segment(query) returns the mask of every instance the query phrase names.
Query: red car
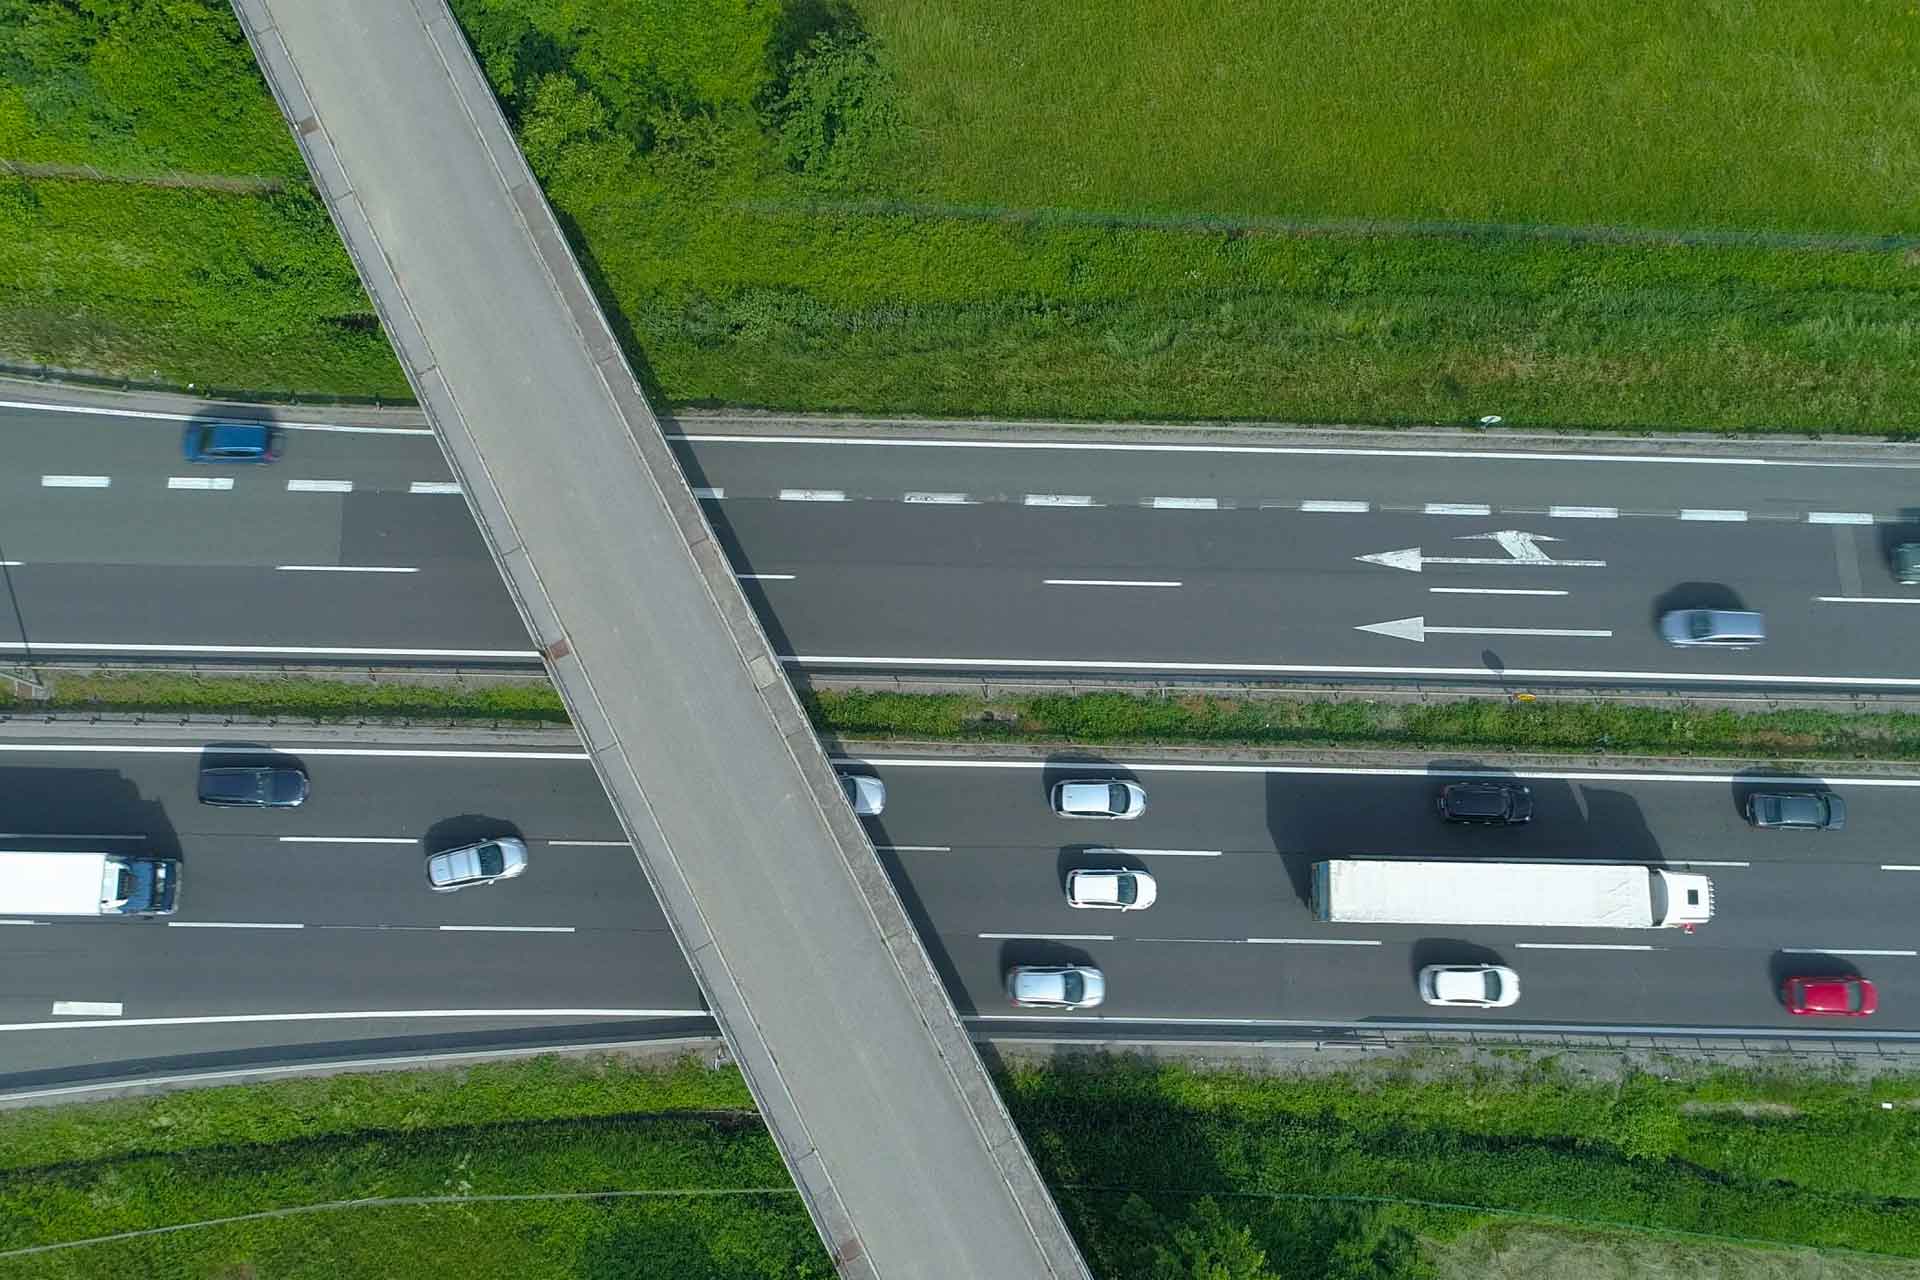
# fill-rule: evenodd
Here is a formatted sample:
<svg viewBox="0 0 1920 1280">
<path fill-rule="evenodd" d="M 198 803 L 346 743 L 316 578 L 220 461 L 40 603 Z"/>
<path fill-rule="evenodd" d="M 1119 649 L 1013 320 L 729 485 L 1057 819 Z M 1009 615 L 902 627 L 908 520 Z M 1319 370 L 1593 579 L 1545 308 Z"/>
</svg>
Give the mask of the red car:
<svg viewBox="0 0 1920 1280">
<path fill-rule="evenodd" d="M 1810 977 L 1794 977 L 1786 980 L 1783 987 L 1783 996 L 1789 1013 L 1800 1015 L 1865 1017 L 1877 1010 L 1877 993 L 1871 981 L 1858 977 L 1818 978 Z"/>
</svg>

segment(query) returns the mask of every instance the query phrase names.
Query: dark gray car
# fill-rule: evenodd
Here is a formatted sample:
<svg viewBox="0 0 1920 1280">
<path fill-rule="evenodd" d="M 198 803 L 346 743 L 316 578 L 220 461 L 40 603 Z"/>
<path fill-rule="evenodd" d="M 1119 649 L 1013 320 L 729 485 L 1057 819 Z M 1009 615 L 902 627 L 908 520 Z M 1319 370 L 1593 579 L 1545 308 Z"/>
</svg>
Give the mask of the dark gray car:
<svg viewBox="0 0 1920 1280">
<path fill-rule="evenodd" d="M 1746 817 L 1753 826 L 1764 829 L 1838 830 L 1844 829 L 1846 813 L 1844 801 L 1836 794 L 1795 792 L 1791 793 L 1756 793 L 1749 796 L 1746 803 Z"/>
<path fill-rule="evenodd" d="M 1436 808 L 1443 820 L 1453 823 L 1488 825 L 1518 825 L 1530 822 L 1533 816 L 1533 801 L 1530 789 L 1526 785 L 1476 782 L 1464 782 L 1444 786 L 1436 800 Z"/>
<path fill-rule="evenodd" d="M 264 766 L 260 767 L 216 767 L 201 769 L 197 795 L 201 804 L 224 807 L 266 807 L 287 808 L 301 806 L 309 794 L 309 777 L 299 768 Z"/>
</svg>

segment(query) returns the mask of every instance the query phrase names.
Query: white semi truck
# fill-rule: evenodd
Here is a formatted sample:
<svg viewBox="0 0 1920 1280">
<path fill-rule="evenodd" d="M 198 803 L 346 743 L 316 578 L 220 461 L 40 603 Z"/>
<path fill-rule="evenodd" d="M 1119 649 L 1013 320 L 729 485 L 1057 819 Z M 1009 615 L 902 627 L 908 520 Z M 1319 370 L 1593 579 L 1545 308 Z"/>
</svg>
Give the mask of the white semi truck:
<svg viewBox="0 0 1920 1280">
<path fill-rule="evenodd" d="M 77 852 L 0 852 L 0 916 L 153 916 L 171 914 L 176 906 L 181 866 L 177 859 L 132 854 Z"/>
<path fill-rule="evenodd" d="M 1324 861 L 1312 865 L 1311 905 L 1317 920 L 1334 923 L 1610 928 L 1693 927 L 1709 920 L 1713 912 L 1712 884 L 1708 876 L 1641 865 L 1475 861 L 1353 860 Z"/>
</svg>

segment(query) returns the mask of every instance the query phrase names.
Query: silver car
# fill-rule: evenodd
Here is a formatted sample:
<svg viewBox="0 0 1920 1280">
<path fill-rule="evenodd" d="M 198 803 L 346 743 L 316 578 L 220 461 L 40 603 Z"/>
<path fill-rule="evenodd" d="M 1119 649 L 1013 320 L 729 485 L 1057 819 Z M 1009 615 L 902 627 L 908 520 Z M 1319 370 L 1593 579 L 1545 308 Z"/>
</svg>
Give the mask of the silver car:
<svg viewBox="0 0 1920 1280">
<path fill-rule="evenodd" d="M 1668 643 L 1677 647 L 1706 647 L 1730 649 L 1756 648 L 1765 642 L 1766 636 L 1763 616 L 1756 612 L 1698 609 L 1673 611 L 1661 616 L 1660 633 Z"/>
<path fill-rule="evenodd" d="M 879 816 L 883 813 L 886 800 L 886 787 L 881 779 L 865 775 L 838 773 L 838 777 L 847 799 L 855 814 L 862 817 Z"/>
<path fill-rule="evenodd" d="M 1143 788 L 1133 782 L 1099 779 L 1064 781 L 1055 785 L 1051 793 L 1051 804 L 1055 813 L 1063 817 L 1131 820 L 1145 812 L 1146 798 Z"/>
<path fill-rule="evenodd" d="M 1094 1008 L 1103 1002 L 1105 993 L 1104 975 L 1098 968 L 1087 966 L 1013 966 L 1006 975 L 1006 990 L 1013 1003 L 1021 1007 L 1069 1009 Z"/>
<path fill-rule="evenodd" d="M 500 837 L 429 856 L 426 866 L 429 885 L 435 892 L 449 892 L 475 885 L 484 885 L 519 876 L 526 868 L 528 859 L 526 846 L 521 840 L 511 837 Z"/>
</svg>

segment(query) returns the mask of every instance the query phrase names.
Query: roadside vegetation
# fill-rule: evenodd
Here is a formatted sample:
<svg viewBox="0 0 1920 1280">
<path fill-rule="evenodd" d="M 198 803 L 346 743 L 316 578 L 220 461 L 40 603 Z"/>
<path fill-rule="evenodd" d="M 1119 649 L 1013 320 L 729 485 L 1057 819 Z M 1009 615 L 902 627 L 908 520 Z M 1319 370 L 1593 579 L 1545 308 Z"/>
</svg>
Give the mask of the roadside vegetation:
<svg viewBox="0 0 1920 1280">
<path fill-rule="evenodd" d="M 1103 692 L 999 696 L 816 688 L 801 694 L 816 730 L 833 738 L 912 742 L 1105 747 L 1206 746 L 1283 750 L 1313 748 L 1602 755 L 1712 756 L 1762 760 L 1920 760 L 1920 713 L 1796 708 L 1752 711 L 1678 703 L 1661 705 L 1487 698 L 1423 702 L 1330 698 Z M 162 671 L 115 674 L 71 674 L 43 670 L 49 696 L 33 700 L 16 693 L 11 705 L 16 714 L 242 715 L 324 723 L 361 720 L 438 723 L 566 725 L 565 706 L 544 680 L 489 680 L 451 686 L 397 678 L 368 681 L 261 677 L 206 677 Z"/>
<path fill-rule="evenodd" d="M 1920 1273 L 1920 1167 L 1907 1156 L 1920 1134 L 1920 1079 L 1889 1075 L 1865 1083 L 1837 1074 L 1710 1071 L 1671 1062 L 1592 1077 L 1523 1052 L 1475 1063 L 1438 1050 L 1339 1070 L 1259 1077 L 1110 1059 L 1003 1073 L 1004 1094 L 1097 1275 L 1115 1280 L 1416 1280 L 1568 1273 L 1569 1262 L 1635 1264 L 1651 1275 L 1911 1277 Z M 171 1275 L 376 1278 L 405 1258 L 410 1272 L 486 1277 L 826 1277 L 833 1273 L 736 1072 L 683 1063 L 659 1068 L 609 1056 L 286 1081 L 0 1113 L 0 1278 Z M 334 1208 L 28 1254 L 31 1247 L 320 1204 Z M 434 1203 L 340 1205 L 341 1201 L 429 1196 Z"/>
</svg>

